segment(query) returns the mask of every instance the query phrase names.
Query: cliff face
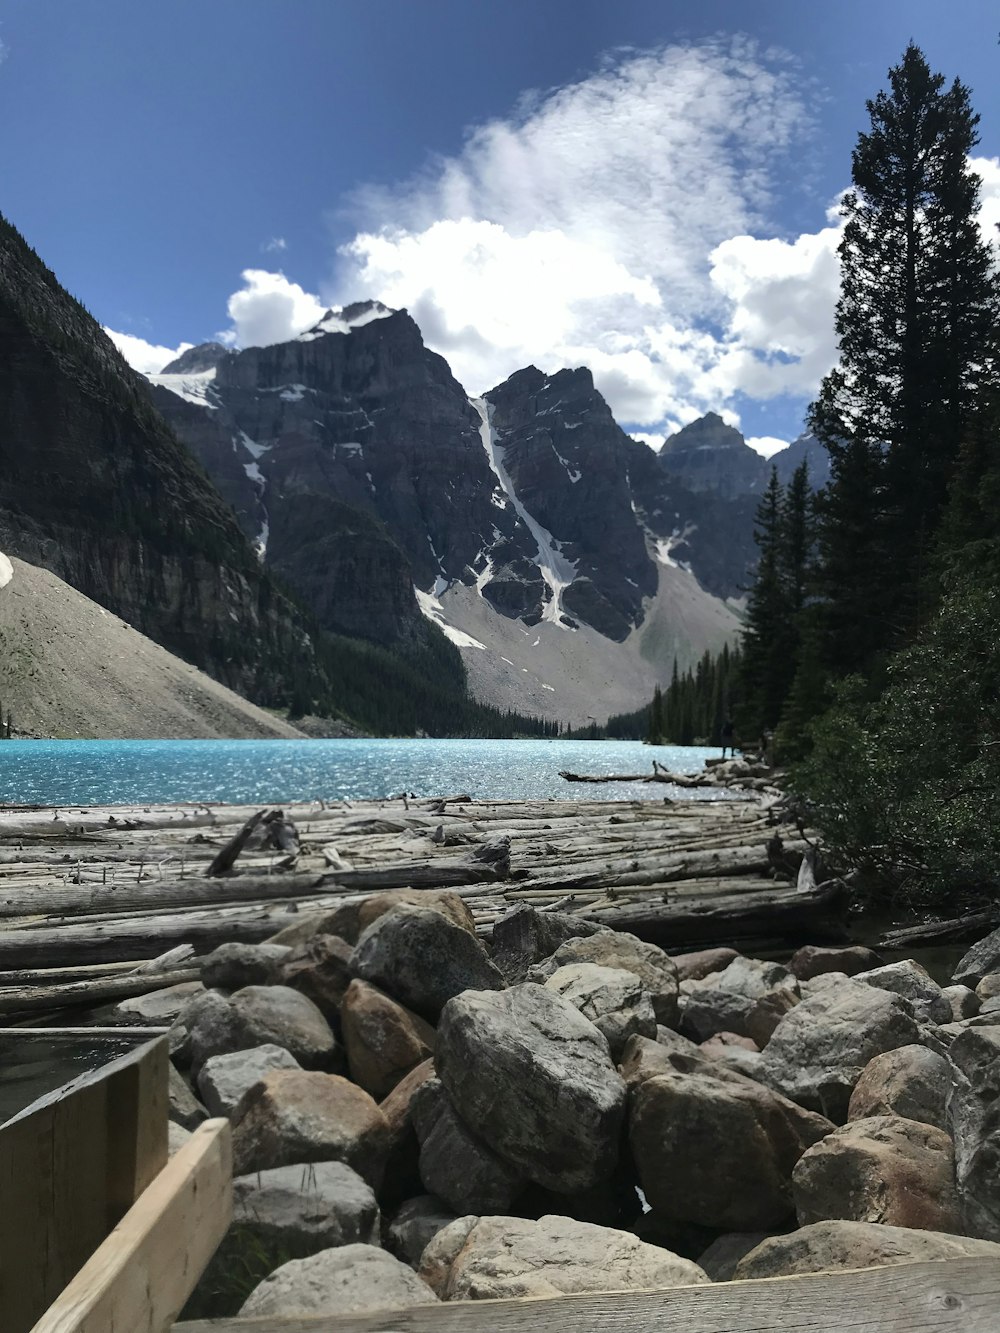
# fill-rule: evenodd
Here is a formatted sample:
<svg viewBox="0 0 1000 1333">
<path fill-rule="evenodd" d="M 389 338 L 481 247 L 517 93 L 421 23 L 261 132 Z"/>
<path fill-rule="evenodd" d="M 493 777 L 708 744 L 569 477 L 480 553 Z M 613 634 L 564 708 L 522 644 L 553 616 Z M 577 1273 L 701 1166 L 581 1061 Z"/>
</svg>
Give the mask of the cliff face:
<svg viewBox="0 0 1000 1333">
<path fill-rule="evenodd" d="M 147 387 L 127 365 L 93 319 L 64 290 L 12 227 L 0 218 L 0 548 L 49 569 L 147 635 L 239 691 L 267 701 L 285 693 L 290 662 L 297 659 L 309 668 L 313 648 L 297 612 L 264 574 L 239 526 L 199 467 L 150 405 Z"/>
</svg>

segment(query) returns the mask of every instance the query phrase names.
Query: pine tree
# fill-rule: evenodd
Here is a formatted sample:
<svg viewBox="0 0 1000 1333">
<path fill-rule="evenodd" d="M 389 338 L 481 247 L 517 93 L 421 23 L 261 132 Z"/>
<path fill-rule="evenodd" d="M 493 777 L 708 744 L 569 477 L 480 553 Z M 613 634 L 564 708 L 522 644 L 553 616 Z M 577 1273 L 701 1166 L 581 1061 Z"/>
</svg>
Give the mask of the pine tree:
<svg viewBox="0 0 1000 1333">
<path fill-rule="evenodd" d="M 870 130 L 860 135 L 852 160 L 853 190 L 844 197 L 840 296 L 836 316 L 840 365 L 824 380 L 809 423 L 831 454 L 832 477 L 822 515 L 823 593 L 829 609 L 826 649 L 837 673 L 867 666 L 879 651 L 897 644 L 918 620 L 929 551 L 969 419 L 979 396 L 997 381 L 1000 285 L 990 249 L 977 228 L 980 180 L 968 167 L 968 156 L 978 140 L 968 89 L 958 81 L 945 91 L 943 76 L 932 73 L 920 49 L 911 44 L 889 75 L 890 88 L 868 103 Z"/>
<path fill-rule="evenodd" d="M 783 513 L 786 498 L 773 467 L 771 477 L 756 512 L 754 538 L 760 552 L 754 585 L 749 593 L 743 637 L 743 697 L 737 720 L 740 734 L 754 736 L 764 729 L 777 724 L 794 668 L 790 655 L 790 628 L 786 587 L 784 576 L 786 562 L 783 552 Z"/>
</svg>

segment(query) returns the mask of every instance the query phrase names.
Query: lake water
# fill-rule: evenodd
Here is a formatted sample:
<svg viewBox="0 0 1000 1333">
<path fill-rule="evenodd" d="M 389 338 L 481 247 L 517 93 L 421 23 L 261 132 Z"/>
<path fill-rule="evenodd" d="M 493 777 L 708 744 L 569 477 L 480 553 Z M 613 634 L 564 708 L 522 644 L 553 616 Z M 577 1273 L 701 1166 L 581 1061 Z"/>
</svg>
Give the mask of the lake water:
<svg viewBox="0 0 1000 1333">
<path fill-rule="evenodd" d="M 5 741 L 0 744 L 0 803 L 66 805 L 192 802 L 274 803 L 293 800 L 385 798 L 405 791 L 422 797 L 465 793 L 480 799 L 661 799 L 665 796 L 703 798 L 719 795 L 659 784 L 575 784 L 560 779 L 560 770 L 592 774 L 650 773 L 653 760 L 676 772 L 695 772 L 719 750 L 700 747 L 646 746 L 639 742 L 598 742 L 547 740 L 334 740 L 150 741 Z"/>
</svg>

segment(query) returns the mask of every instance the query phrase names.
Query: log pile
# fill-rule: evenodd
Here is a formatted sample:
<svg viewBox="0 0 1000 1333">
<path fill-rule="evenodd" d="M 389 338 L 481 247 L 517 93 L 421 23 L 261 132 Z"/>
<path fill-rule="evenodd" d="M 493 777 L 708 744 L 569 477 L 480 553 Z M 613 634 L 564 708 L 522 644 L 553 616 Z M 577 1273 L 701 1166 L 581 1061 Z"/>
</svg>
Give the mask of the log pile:
<svg viewBox="0 0 1000 1333">
<path fill-rule="evenodd" d="M 702 801 L 476 801 L 459 797 L 300 804 L 274 811 L 222 805 L 0 810 L 0 1020 L 70 1006 L 79 1010 L 187 980 L 192 955 L 202 956 L 224 942 L 259 943 L 302 918 L 390 888 L 449 889 L 465 900 L 481 937 L 490 937 L 495 922 L 518 903 L 582 915 L 671 948 L 843 937 L 842 890 L 834 884 L 800 889 L 792 882 L 806 845 L 794 829 L 777 827 L 769 799 Z M 181 961 L 153 961 L 181 948 Z"/>
</svg>

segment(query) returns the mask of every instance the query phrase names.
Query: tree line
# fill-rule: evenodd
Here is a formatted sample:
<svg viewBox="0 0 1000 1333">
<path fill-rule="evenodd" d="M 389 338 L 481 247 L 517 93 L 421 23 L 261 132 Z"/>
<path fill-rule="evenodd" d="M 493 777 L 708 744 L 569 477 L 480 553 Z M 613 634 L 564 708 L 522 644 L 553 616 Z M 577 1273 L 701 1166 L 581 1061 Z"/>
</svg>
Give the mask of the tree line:
<svg viewBox="0 0 1000 1333">
<path fill-rule="evenodd" d="M 1000 579 L 1000 286 L 994 237 L 979 225 L 981 181 L 970 163 L 980 123 L 966 86 L 932 71 L 920 49 L 910 43 L 884 90 L 867 104 L 869 127 L 859 135 L 852 159 L 852 189 L 842 198 L 841 290 L 836 312 L 838 363 L 822 382 L 808 422 L 831 456 L 831 482 L 813 495 L 803 471 L 784 489 L 773 475 L 756 513 L 759 568 L 748 599 L 740 698 L 741 726 L 775 728 L 778 753 L 795 764 L 792 780 L 832 847 L 868 873 L 867 882 L 886 894 L 939 904 L 995 890 L 1000 839 L 996 792 L 1000 789 L 1000 664 L 995 631 Z"/>
</svg>

